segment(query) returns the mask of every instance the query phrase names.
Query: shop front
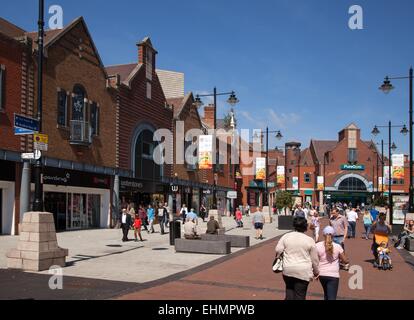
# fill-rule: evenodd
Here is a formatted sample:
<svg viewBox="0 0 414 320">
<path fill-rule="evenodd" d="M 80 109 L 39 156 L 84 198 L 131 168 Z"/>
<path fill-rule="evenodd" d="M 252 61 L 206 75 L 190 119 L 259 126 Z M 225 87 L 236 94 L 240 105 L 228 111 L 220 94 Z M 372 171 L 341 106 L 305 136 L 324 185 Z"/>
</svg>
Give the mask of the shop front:
<svg viewBox="0 0 414 320">
<path fill-rule="evenodd" d="M 0 234 L 14 234 L 14 226 L 15 198 L 16 162 L 6 161 L 0 160 Z"/>
<path fill-rule="evenodd" d="M 83 172 L 56 168 L 46 167 L 43 171 L 43 187 L 44 205 L 47 212 L 53 213 L 57 231 L 66 231 L 90 229 L 103 228 L 110 228 L 110 204 L 111 176 Z M 32 198 L 33 200 L 34 184 L 32 183 Z M 32 182 L 34 178 L 32 174 Z"/>
<path fill-rule="evenodd" d="M 140 179 L 135 179 L 131 178 L 121 177 L 120 180 L 120 192 L 121 206 L 124 206 L 130 203 L 134 204 L 136 207 L 140 205 L 147 207 L 149 204 L 155 207 L 163 204 L 168 201 L 167 195 L 169 186 L 166 184 L 159 182 L 151 181 Z"/>
</svg>

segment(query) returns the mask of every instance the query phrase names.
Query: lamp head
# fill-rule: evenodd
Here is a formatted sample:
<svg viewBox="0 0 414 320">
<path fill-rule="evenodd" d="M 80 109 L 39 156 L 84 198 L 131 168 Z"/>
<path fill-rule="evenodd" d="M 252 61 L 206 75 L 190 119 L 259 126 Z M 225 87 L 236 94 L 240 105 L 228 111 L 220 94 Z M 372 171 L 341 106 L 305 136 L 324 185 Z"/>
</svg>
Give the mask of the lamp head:
<svg viewBox="0 0 414 320">
<path fill-rule="evenodd" d="M 200 95 L 197 95 L 195 100 L 194 105 L 198 108 L 200 108 L 204 105 L 200 97 L 198 96 Z"/>
<path fill-rule="evenodd" d="M 373 135 L 376 136 L 380 134 L 380 132 L 377 126 L 375 126 L 372 132 Z"/>
<path fill-rule="evenodd" d="M 394 87 L 391 83 L 391 81 L 390 81 L 388 76 L 387 76 L 384 81 L 384 82 L 379 89 L 385 93 L 385 94 L 389 94 L 394 88 Z"/>
<path fill-rule="evenodd" d="M 235 92 L 232 92 L 227 102 L 233 107 L 237 104 L 239 103 L 239 101 L 237 97 L 236 96 Z"/>
</svg>

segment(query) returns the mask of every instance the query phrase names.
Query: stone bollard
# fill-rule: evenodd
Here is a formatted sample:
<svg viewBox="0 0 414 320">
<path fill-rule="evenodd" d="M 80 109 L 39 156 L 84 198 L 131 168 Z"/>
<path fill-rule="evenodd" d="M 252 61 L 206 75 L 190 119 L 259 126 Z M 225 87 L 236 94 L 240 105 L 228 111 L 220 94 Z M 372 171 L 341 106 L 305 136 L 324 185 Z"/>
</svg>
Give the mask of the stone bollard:
<svg viewBox="0 0 414 320">
<path fill-rule="evenodd" d="M 24 213 L 23 222 L 20 226 L 20 236 L 17 249 L 11 250 L 7 255 L 7 268 L 12 269 L 20 269 L 26 271 L 41 271 L 48 270 L 52 266 L 56 266 L 65 267 L 68 254 L 68 249 L 63 249 L 58 247 L 53 214 L 49 213 L 35 212 Z"/>
<path fill-rule="evenodd" d="M 270 207 L 266 206 L 264 207 L 263 208 L 263 214 L 265 219 L 265 223 L 268 224 L 272 223 L 273 221 L 272 213 L 271 212 Z"/>
</svg>

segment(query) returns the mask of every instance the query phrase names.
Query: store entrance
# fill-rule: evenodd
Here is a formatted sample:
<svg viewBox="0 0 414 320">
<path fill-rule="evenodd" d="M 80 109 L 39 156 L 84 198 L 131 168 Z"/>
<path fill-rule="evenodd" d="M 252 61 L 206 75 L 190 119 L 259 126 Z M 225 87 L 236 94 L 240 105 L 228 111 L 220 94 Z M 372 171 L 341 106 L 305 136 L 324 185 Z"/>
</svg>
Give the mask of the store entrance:
<svg viewBox="0 0 414 320">
<path fill-rule="evenodd" d="M 368 193 L 358 193 L 352 192 L 346 193 L 348 192 L 337 192 L 335 193 L 329 193 L 328 196 L 328 202 L 333 203 L 338 203 L 338 202 L 353 206 L 353 207 L 360 206 L 363 204 L 367 204 L 368 203 L 369 195 Z"/>
<path fill-rule="evenodd" d="M 56 231 L 66 231 L 67 203 L 67 193 L 52 193 L 46 192 L 44 201 L 45 205 L 45 208 L 47 212 L 53 213 Z"/>
</svg>

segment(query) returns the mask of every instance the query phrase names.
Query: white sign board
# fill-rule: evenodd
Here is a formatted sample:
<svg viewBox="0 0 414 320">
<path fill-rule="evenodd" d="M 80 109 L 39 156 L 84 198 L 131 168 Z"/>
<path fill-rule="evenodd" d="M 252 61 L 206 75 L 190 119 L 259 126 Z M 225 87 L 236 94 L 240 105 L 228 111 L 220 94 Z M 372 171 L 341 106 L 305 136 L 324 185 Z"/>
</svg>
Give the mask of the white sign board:
<svg viewBox="0 0 414 320">
<path fill-rule="evenodd" d="M 238 198 L 237 191 L 229 191 L 227 194 L 227 198 L 230 199 L 236 199 Z"/>
</svg>

